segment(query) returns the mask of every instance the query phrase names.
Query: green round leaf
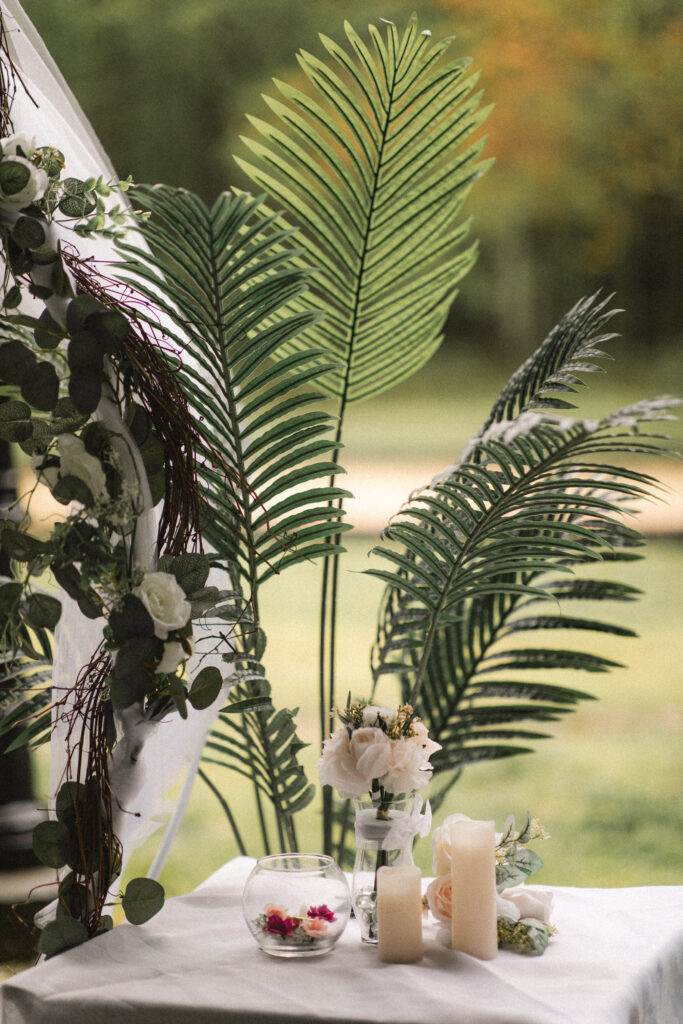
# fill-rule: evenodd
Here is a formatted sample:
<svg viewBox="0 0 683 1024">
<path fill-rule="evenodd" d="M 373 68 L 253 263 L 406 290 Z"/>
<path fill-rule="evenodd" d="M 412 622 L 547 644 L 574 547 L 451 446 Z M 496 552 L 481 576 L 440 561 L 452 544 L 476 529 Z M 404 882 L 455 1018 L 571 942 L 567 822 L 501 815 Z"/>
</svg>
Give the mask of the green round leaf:
<svg viewBox="0 0 683 1024">
<path fill-rule="evenodd" d="M 39 951 L 48 958 L 81 944 L 88 940 L 88 932 L 82 922 L 67 916 L 61 916 L 46 925 L 40 935 L 38 946 Z"/>
<path fill-rule="evenodd" d="M 88 216 L 96 207 L 96 202 L 90 195 L 69 195 L 62 198 L 59 203 L 59 210 L 66 216 L 72 218 L 80 218 Z"/>
<path fill-rule="evenodd" d="M 87 294 L 82 294 L 73 299 L 68 306 L 66 319 L 68 332 L 72 335 L 85 327 L 85 323 L 88 317 L 94 313 L 102 313 L 106 311 L 106 307 L 95 298 Z"/>
<path fill-rule="evenodd" d="M 140 599 L 132 594 L 126 594 L 120 607 L 112 612 L 109 619 L 109 623 L 112 630 L 114 643 L 118 646 L 135 637 L 154 637 L 154 622 Z"/>
<path fill-rule="evenodd" d="M 78 477 L 71 475 L 67 475 L 59 479 L 52 492 L 56 500 L 65 505 L 75 500 L 87 507 L 93 506 L 94 500 L 93 496 L 87 485 Z"/>
<path fill-rule="evenodd" d="M 21 583 L 17 582 L 9 582 L 0 586 L 0 612 L 5 613 L 10 613 L 18 607 L 23 591 L 23 587 Z"/>
<path fill-rule="evenodd" d="M 204 587 L 209 574 L 210 562 L 208 556 L 197 553 L 186 553 L 173 558 L 168 567 L 163 570 L 172 573 L 187 596 L 189 596 Z"/>
<path fill-rule="evenodd" d="M 19 340 L 14 340 L 0 345 L 0 377 L 10 384 L 20 385 L 34 373 L 37 361 L 34 354 Z"/>
<path fill-rule="evenodd" d="M 2 536 L 2 549 L 13 559 L 26 562 L 49 549 L 49 545 L 21 531 L 9 529 L 4 529 Z"/>
<path fill-rule="evenodd" d="M 201 670 L 194 680 L 188 694 L 188 698 L 192 706 L 197 710 L 202 710 L 208 707 L 217 699 L 222 687 L 222 676 L 218 668 L 210 665 Z"/>
<path fill-rule="evenodd" d="M 59 394 L 59 381 L 54 366 L 50 363 L 42 361 L 37 363 L 30 378 L 24 380 L 21 385 L 22 396 L 33 406 L 40 411 L 50 411 L 55 407 Z"/>
<path fill-rule="evenodd" d="M 33 425 L 31 421 L 31 409 L 26 403 L 16 400 L 10 400 L 0 403 L 0 439 L 19 442 L 28 440 L 33 434 Z"/>
<path fill-rule="evenodd" d="M 122 897 L 122 905 L 127 920 L 132 924 L 141 925 L 147 921 L 162 909 L 165 895 L 163 886 L 155 880 L 143 877 L 133 878 L 129 883 Z"/>
<path fill-rule="evenodd" d="M 56 799 L 56 812 L 58 820 L 69 826 L 73 823 L 75 814 L 75 807 L 86 799 L 86 786 L 82 783 L 74 780 L 70 780 L 62 784 L 58 792 Z"/>
<path fill-rule="evenodd" d="M 44 229 L 38 220 L 34 217 L 22 216 L 17 221 L 12 232 L 15 243 L 21 247 L 27 249 L 35 249 L 41 246 L 45 243 L 45 233 Z"/>
<path fill-rule="evenodd" d="M 31 175 L 30 168 L 9 156 L 4 158 L 0 164 L 0 187 L 6 196 L 11 196 L 21 192 L 23 188 L 27 185 Z"/>
<path fill-rule="evenodd" d="M 65 334 L 46 308 L 38 319 L 38 325 L 35 329 L 34 334 L 35 341 L 40 348 L 47 349 L 55 349 Z"/>
<path fill-rule="evenodd" d="M 5 309 L 12 309 L 17 307 L 21 301 L 21 288 L 15 284 L 6 293 L 3 304 Z"/>
<path fill-rule="evenodd" d="M 109 355 L 118 352 L 130 333 L 130 326 L 125 316 L 115 309 L 108 309 L 101 313 L 91 314 L 87 320 L 87 330 L 94 332 Z"/>
<path fill-rule="evenodd" d="M 34 628 L 44 628 L 52 630 L 56 627 L 61 615 L 62 608 L 59 600 L 47 594 L 35 593 L 28 598 L 26 616 L 28 624 Z"/>
<path fill-rule="evenodd" d="M 59 254 L 57 250 L 46 244 L 31 250 L 33 263 L 40 266 L 50 265 L 56 262 L 59 258 Z"/>
<path fill-rule="evenodd" d="M 69 830 L 60 820 L 43 821 L 33 830 L 32 837 L 33 850 L 36 856 L 41 862 L 49 867 L 58 868 L 67 864 L 71 850 L 71 838 Z"/>
</svg>

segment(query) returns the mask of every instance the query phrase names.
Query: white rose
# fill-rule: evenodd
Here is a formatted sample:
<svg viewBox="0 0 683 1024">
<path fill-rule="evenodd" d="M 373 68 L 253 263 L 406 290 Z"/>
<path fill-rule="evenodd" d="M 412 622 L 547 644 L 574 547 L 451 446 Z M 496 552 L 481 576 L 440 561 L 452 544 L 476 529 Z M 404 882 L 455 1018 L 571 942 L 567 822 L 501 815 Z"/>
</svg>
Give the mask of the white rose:
<svg viewBox="0 0 683 1024">
<path fill-rule="evenodd" d="M 387 726 L 391 726 L 395 721 L 397 717 L 397 710 L 386 707 L 382 707 L 374 705 L 367 705 L 362 711 L 363 721 L 366 726 L 377 725 L 378 719 L 382 719 Z"/>
<path fill-rule="evenodd" d="M 74 476 L 80 479 L 87 485 L 95 500 L 107 495 L 106 482 L 106 477 L 100 460 L 88 453 L 82 440 L 74 435 L 70 434 L 62 434 L 58 440 L 58 450 L 60 458 L 60 476 Z"/>
<path fill-rule="evenodd" d="M 156 637 L 165 640 L 170 630 L 179 629 L 186 625 L 191 615 L 191 605 L 187 600 L 184 592 L 172 574 L 163 572 L 146 573 L 140 585 L 133 590 L 133 594 L 140 599 L 154 621 L 154 632 Z"/>
<path fill-rule="evenodd" d="M 0 185 L 0 204 L 9 210 L 17 211 L 40 199 L 44 195 L 48 185 L 48 177 L 45 170 L 38 168 L 28 160 L 16 155 L 4 157 L 2 163 L 4 167 L 11 164 L 26 168 L 29 172 L 25 183 L 16 191 L 7 194 Z"/>
<path fill-rule="evenodd" d="M 450 873 L 435 878 L 429 885 L 426 890 L 426 895 L 431 912 L 442 924 L 449 925 L 452 917 L 452 881 Z"/>
<path fill-rule="evenodd" d="M 390 766 L 391 746 L 392 742 L 386 734 L 379 728 L 365 727 L 354 730 L 350 738 L 349 745 L 351 754 L 355 761 L 357 773 L 367 781 L 366 790 L 370 790 L 372 780 L 382 778 Z"/>
<path fill-rule="evenodd" d="M 185 656 L 185 652 L 181 643 L 177 641 L 170 641 L 165 643 L 162 658 L 155 670 L 155 674 L 170 674 L 174 673 Z"/>
<path fill-rule="evenodd" d="M 406 793 L 422 788 L 427 785 L 431 777 L 431 768 L 422 748 L 407 738 L 390 740 L 391 746 L 390 762 L 388 770 L 382 779 L 382 784 L 385 790 L 393 794 Z"/>
<path fill-rule="evenodd" d="M 516 918 L 510 917 L 511 921 L 526 918 L 533 918 L 545 923 L 549 923 L 553 904 L 553 895 L 551 891 L 536 887 L 527 887 L 522 885 L 505 889 L 499 894 L 498 905 L 501 906 L 503 902 L 516 911 Z"/>
<path fill-rule="evenodd" d="M 417 719 L 412 722 L 413 735 L 409 738 L 422 747 L 424 751 L 426 759 L 429 760 L 432 754 L 441 749 L 441 745 L 429 738 L 427 727 L 421 720 Z"/>
<path fill-rule="evenodd" d="M 432 870 L 436 877 L 450 872 L 451 868 L 450 824 L 459 821 L 470 821 L 469 817 L 463 814 L 458 813 L 445 817 L 441 826 L 434 829 L 432 835 L 432 842 L 434 853 Z"/>
<path fill-rule="evenodd" d="M 0 147 L 4 156 L 17 155 L 20 148 L 23 156 L 29 159 L 33 157 L 37 148 L 36 143 L 36 136 L 31 136 L 24 132 L 19 132 L 0 140 Z"/>
<path fill-rule="evenodd" d="M 355 759 L 351 753 L 348 734 L 345 728 L 337 731 L 328 739 L 324 742 L 322 755 L 317 764 L 317 768 L 321 785 L 332 785 L 343 798 L 359 796 L 369 792 L 370 784 L 369 780 L 358 772 Z"/>
</svg>

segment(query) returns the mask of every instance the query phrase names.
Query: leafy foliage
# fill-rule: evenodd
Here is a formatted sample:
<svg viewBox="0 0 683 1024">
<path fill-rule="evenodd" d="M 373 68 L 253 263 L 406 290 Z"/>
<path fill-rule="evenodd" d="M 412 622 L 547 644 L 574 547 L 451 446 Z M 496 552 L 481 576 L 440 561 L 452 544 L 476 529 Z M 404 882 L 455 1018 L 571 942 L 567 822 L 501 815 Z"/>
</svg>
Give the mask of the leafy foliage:
<svg viewBox="0 0 683 1024">
<path fill-rule="evenodd" d="M 631 632 L 613 624 L 564 614 L 559 603 L 581 598 L 631 600 L 634 589 L 604 580 L 557 577 L 593 561 L 633 558 L 630 549 L 641 544 L 640 535 L 622 520 L 630 500 L 649 494 L 657 482 L 641 471 L 604 462 L 609 453 L 652 455 L 660 450 L 660 437 L 639 433 L 642 423 L 667 418 L 673 398 L 644 402 L 596 421 L 565 418 L 530 410 L 557 408 L 556 392 L 565 395 L 579 383 L 574 373 L 593 369 L 610 313 L 595 299 L 579 302 L 505 387 L 486 424 L 459 463 L 445 471 L 430 488 L 414 496 L 391 522 L 384 537 L 396 546 L 375 549 L 393 568 L 368 570 L 388 583 L 381 609 L 378 636 L 373 655 L 375 680 L 387 673 L 400 677 L 404 699 L 416 704 L 433 737 L 443 745 L 432 761 L 441 771 L 438 801 L 464 764 L 528 751 L 527 743 L 545 735 L 522 724 L 553 721 L 590 695 L 578 690 L 529 679 L 527 673 L 564 670 L 605 672 L 617 663 L 592 654 L 538 645 L 539 630 L 595 630 L 623 636 Z M 539 601 L 552 600 L 555 610 L 543 614 L 534 608 Z"/>
<path fill-rule="evenodd" d="M 481 94 L 472 92 L 477 77 L 466 75 L 469 59 L 443 60 L 450 40 L 432 43 L 428 33 L 419 33 L 414 15 L 402 37 L 390 22 L 385 37 L 371 24 L 371 50 L 348 23 L 344 24 L 350 51 L 321 35 L 329 59 L 326 63 L 304 51 L 297 57 L 313 88 L 309 94 L 276 80 L 283 100 L 265 97 L 279 124 L 249 118 L 263 140 L 244 139 L 256 161 L 238 159 L 238 164 L 288 212 L 300 229 L 301 261 L 315 265 L 306 301 L 325 314 L 324 322 L 311 322 L 284 351 L 321 347 L 332 351 L 340 366 L 318 382 L 339 399 L 341 415 L 347 405 L 389 388 L 419 368 L 440 344 L 443 325 L 460 280 L 475 262 L 475 247 L 463 247 L 469 226 L 458 220 L 466 195 L 489 164 L 478 160 L 484 142 L 463 145 L 489 112 L 479 108 Z"/>
<path fill-rule="evenodd" d="M 289 713 L 263 709 L 270 691 L 261 662 L 265 642 L 259 618 L 258 590 L 265 581 L 288 566 L 340 548 L 327 542 L 330 533 L 344 530 L 332 502 L 347 493 L 334 486 L 320 486 L 319 479 L 341 471 L 330 455 L 336 444 L 328 437 L 332 417 L 311 406 L 320 396 L 308 389 L 330 370 L 330 357 L 322 350 L 294 351 L 281 360 L 273 359 L 282 348 L 318 318 L 310 311 L 282 312 L 285 305 L 299 301 L 308 275 L 293 265 L 288 233 L 276 227 L 274 216 L 263 216 L 259 199 L 223 194 L 211 210 L 192 194 L 161 186 L 135 193 L 153 216 L 141 230 L 156 255 L 154 260 L 140 247 L 124 246 L 138 289 L 159 308 L 169 324 L 164 329 L 184 354 L 178 362 L 178 376 L 202 433 L 197 453 L 197 471 L 208 507 L 202 534 L 215 551 L 214 562 L 229 569 L 234 589 L 218 616 L 231 624 L 222 636 L 234 653 L 225 656 L 236 668 L 230 701 L 260 701 L 262 707 L 240 719 L 250 755 L 246 762 L 228 707 L 215 737 L 215 747 L 227 755 L 228 766 L 248 772 L 260 799 L 264 793 L 274 806 L 279 829 L 291 835 L 291 815 L 313 796 L 295 759 L 299 746 Z"/>
</svg>

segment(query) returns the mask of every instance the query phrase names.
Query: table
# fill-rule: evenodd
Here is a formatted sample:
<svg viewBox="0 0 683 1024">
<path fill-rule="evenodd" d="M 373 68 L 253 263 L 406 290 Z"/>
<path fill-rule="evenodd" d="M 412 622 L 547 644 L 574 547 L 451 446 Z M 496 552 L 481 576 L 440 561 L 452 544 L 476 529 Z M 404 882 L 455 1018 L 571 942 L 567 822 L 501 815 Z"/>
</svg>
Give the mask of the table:
<svg viewBox="0 0 683 1024">
<path fill-rule="evenodd" d="M 274 1024 L 346 1024 L 351 1021 L 372 1024 L 680 1024 L 683 1020 L 683 887 L 650 887 L 610 890 L 555 888 L 553 922 L 559 930 L 543 957 L 531 958 L 503 951 L 496 960 L 484 963 L 440 946 L 432 923 L 425 928 L 425 958 L 416 966 L 380 964 L 374 950 L 361 944 L 353 920 L 330 956 L 298 961 L 275 960 L 262 954 L 248 932 L 241 913 L 241 890 L 254 860 L 237 857 L 191 893 L 168 901 L 159 915 L 140 928 L 124 924 L 108 934 L 35 967 L 0 986 L 0 1021 L 4 1024 Z"/>
</svg>

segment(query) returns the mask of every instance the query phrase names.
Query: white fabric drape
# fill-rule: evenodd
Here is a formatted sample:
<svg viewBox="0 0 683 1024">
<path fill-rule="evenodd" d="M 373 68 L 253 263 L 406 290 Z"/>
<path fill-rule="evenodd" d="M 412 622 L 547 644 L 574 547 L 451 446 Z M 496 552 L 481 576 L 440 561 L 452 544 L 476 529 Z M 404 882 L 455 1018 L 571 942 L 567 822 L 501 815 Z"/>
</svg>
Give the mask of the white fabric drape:
<svg viewBox="0 0 683 1024">
<path fill-rule="evenodd" d="M 144 721 L 137 705 L 118 715 L 117 728 L 120 737 L 111 764 L 111 779 L 115 794 L 115 829 L 122 843 L 126 860 L 142 841 L 167 822 L 167 832 L 153 863 L 157 877 L 185 807 L 206 737 L 223 702 L 223 695 L 209 708 L 201 712 L 191 710 L 187 722 L 174 713 L 161 722 Z M 16 0 L 0 0 L 11 55 L 20 75 L 11 111 L 14 129 L 36 137 L 37 145 L 52 145 L 64 152 L 67 175 L 83 179 L 102 174 L 107 181 L 117 178 L 114 169 L 93 130 L 29 19 Z M 60 593 L 64 612 L 56 631 L 53 683 L 57 699 L 73 684 L 80 669 L 87 664 L 102 638 L 102 621 L 87 620 L 67 594 Z M 55 721 L 51 744 L 50 789 L 49 798 L 52 802 L 66 769 L 66 725 L 62 718 Z M 138 524 L 135 552 L 138 563 L 147 568 L 152 568 L 157 515 L 149 506 Z M 191 678 L 200 666 L 215 664 L 227 676 L 226 668 L 217 654 L 205 654 L 211 643 L 199 624 L 195 623 L 194 654 L 187 668 Z M 84 241 L 72 235 L 67 240 L 77 241 L 80 254 L 105 263 L 118 258 L 110 242 L 102 239 Z M 109 428 L 126 434 L 115 403 L 104 397 L 97 414 Z M 184 777 L 185 783 L 174 810 L 166 804 L 166 792 Z M 50 309 L 57 320 L 60 314 Z"/>
</svg>

